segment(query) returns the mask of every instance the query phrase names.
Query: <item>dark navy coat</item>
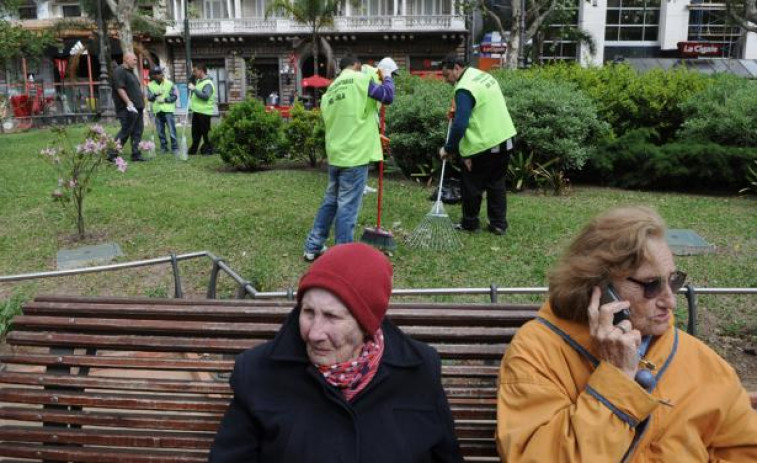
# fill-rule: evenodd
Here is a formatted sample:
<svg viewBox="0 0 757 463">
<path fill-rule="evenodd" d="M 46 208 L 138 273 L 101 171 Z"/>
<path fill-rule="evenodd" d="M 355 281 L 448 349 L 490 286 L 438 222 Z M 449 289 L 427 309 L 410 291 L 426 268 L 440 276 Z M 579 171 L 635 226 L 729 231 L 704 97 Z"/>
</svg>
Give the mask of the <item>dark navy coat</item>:
<svg viewBox="0 0 757 463">
<path fill-rule="evenodd" d="M 379 369 L 369 385 L 349 403 L 337 389 L 327 383 L 308 359 L 304 343 L 299 335 L 298 312 L 295 308 L 273 340 L 243 353 L 237 358 L 230 382 L 235 394 L 222 421 L 211 450 L 210 463 L 246 462 L 287 463 L 397 463 L 462 462 L 453 427 L 453 419 L 440 381 L 441 367 L 438 353 L 429 346 L 409 338 L 386 319 L 382 325 L 385 337 L 385 348 Z"/>
</svg>

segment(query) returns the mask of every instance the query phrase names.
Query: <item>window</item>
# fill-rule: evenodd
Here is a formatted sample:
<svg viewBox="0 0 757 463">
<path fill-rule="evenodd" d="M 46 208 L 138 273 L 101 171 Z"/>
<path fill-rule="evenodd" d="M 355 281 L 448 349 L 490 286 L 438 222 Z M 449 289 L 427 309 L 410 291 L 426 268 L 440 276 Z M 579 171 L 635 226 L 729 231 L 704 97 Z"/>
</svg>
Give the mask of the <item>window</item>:
<svg viewBox="0 0 757 463">
<path fill-rule="evenodd" d="M 247 2 L 242 2 L 243 17 L 253 17 L 260 18 L 265 17 L 267 8 L 270 2 L 267 0 L 252 0 Z M 272 16 L 276 16 L 278 13 L 272 11 Z"/>
<path fill-rule="evenodd" d="M 36 6 L 23 6 L 19 8 L 19 19 L 24 20 L 37 19 L 37 11 Z"/>
<path fill-rule="evenodd" d="M 392 15 L 393 0 L 361 0 L 359 10 L 359 15 L 364 16 L 385 16 Z"/>
<path fill-rule="evenodd" d="M 204 17 L 207 19 L 223 19 L 227 18 L 226 8 L 226 4 L 225 0 L 204 0 Z"/>
<path fill-rule="evenodd" d="M 61 5 L 63 17 L 80 17 L 81 15 L 81 9 L 80 5 L 76 4 L 78 5 Z"/>
<path fill-rule="evenodd" d="M 451 14 L 451 0 L 407 0 L 407 15 L 442 15 Z"/>
<path fill-rule="evenodd" d="M 578 59 L 579 48 L 576 39 L 578 29 L 579 9 L 579 0 L 574 0 L 571 5 L 566 4 L 563 9 L 553 15 L 552 16 L 551 24 L 544 30 L 541 40 L 540 62 L 570 61 L 574 61 Z"/>
<path fill-rule="evenodd" d="M 688 41 L 721 44 L 722 48 L 722 56 L 727 57 L 736 58 L 740 56 L 739 44 L 742 34 L 742 30 L 731 22 L 725 10 L 704 9 L 697 9 L 693 4 L 689 17 Z"/>
<path fill-rule="evenodd" d="M 605 41 L 646 41 L 651 42 L 658 41 L 659 35 L 660 0 L 608 0 L 608 5 L 606 16 Z"/>
</svg>

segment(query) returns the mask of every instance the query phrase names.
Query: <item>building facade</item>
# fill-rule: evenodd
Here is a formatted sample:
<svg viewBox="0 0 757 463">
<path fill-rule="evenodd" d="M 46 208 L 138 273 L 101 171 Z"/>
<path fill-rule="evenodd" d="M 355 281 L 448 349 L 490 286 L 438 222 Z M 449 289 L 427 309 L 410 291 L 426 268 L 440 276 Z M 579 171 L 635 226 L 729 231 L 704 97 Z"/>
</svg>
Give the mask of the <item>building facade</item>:
<svg viewBox="0 0 757 463">
<path fill-rule="evenodd" d="M 322 29 L 320 33 L 333 51 L 331 58 L 323 50 L 319 50 L 318 69 L 314 70 L 313 52 L 309 42 L 310 33 L 309 26 L 284 17 L 266 17 L 267 0 L 195 0 L 187 6 L 182 0 L 168 0 L 167 13 L 174 24 L 168 28 L 165 40 L 165 50 L 159 54 L 177 83 L 187 82 L 184 34 L 184 13 L 188 9 L 192 62 L 206 64 L 219 89 L 220 106 L 252 96 L 264 99 L 275 91 L 283 105 L 290 103 L 295 96 L 307 98 L 309 90 L 302 88 L 302 79 L 317 74 L 330 78 L 334 78 L 337 59 L 347 53 L 353 53 L 366 62 L 378 61 L 385 56 L 392 56 L 402 69 L 418 72 L 433 70 L 440 59 L 450 51 L 465 50 L 467 27 L 465 15 L 456 9 L 456 0 L 362 0 L 358 6 L 347 2 L 338 13 L 332 27 Z"/>
</svg>

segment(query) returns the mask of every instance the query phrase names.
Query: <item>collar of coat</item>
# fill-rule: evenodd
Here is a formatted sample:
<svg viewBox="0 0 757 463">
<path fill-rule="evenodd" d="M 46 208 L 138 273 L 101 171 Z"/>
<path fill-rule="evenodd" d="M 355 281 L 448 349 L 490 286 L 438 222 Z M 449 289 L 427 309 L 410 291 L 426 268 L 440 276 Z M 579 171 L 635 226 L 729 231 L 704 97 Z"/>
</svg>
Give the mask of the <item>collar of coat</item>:
<svg viewBox="0 0 757 463">
<path fill-rule="evenodd" d="M 568 335 L 596 358 L 598 358 L 598 350 L 594 345 L 589 331 L 588 324 L 585 324 L 559 318 L 554 313 L 549 302 L 546 302 L 540 309 L 537 315 L 560 329 Z M 676 339 L 675 332 L 676 331 L 674 318 L 672 315 L 668 330 L 660 336 L 654 338 L 644 358 L 656 365 L 655 374 L 666 363 L 673 352 Z"/>
<path fill-rule="evenodd" d="M 300 335 L 299 324 L 299 316 L 300 310 L 296 307 L 291 312 L 270 345 L 270 358 L 275 361 L 290 362 L 310 363 L 307 354 L 305 344 Z M 402 368 L 410 368 L 419 366 L 423 363 L 423 359 L 415 346 L 411 344 L 405 334 L 400 331 L 395 325 L 385 318 L 381 325 L 384 335 L 385 345 L 381 363 Z"/>
</svg>

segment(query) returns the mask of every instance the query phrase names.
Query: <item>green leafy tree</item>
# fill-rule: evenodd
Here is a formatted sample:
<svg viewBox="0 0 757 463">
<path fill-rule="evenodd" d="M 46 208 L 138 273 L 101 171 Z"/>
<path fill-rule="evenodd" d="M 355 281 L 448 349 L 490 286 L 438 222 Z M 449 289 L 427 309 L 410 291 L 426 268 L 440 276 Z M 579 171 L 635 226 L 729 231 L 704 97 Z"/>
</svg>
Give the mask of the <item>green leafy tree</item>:
<svg viewBox="0 0 757 463">
<path fill-rule="evenodd" d="M 43 31 L 39 32 L 26 30 L 18 24 L 11 21 L 7 18 L 13 15 L 18 11 L 18 4 L 17 0 L 6 0 L 0 3 L 0 45 L 0 66 L 4 67 L 9 63 L 21 57 L 31 60 L 35 60 L 42 56 L 46 48 L 54 42 L 54 38 L 49 31 Z"/>
<path fill-rule="evenodd" d="M 332 27 L 342 1 L 338 0 L 273 0 L 266 9 L 266 18 L 273 15 L 289 16 L 297 22 L 306 25 L 310 28 L 310 38 L 302 46 L 309 45 L 312 49 L 314 64 L 314 74 L 318 73 L 319 50 L 323 50 L 329 65 L 333 62 L 333 50 L 329 44 L 321 35 L 322 29 Z"/>
</svg>

